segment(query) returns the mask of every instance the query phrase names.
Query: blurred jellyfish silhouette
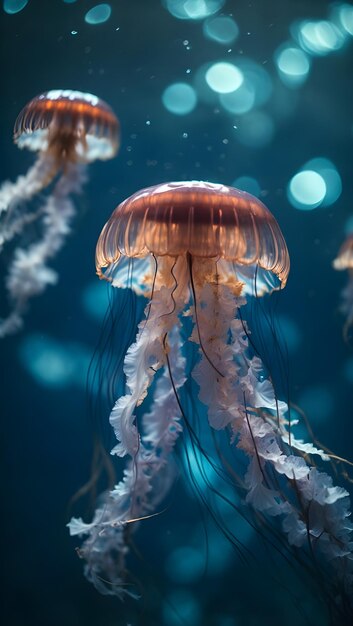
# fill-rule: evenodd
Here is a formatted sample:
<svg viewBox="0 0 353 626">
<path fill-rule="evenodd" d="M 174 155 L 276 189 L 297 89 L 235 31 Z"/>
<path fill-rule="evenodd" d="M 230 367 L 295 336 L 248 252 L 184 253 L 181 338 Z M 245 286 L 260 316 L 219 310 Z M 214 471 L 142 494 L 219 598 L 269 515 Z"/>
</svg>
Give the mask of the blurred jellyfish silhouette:
<svg viewBox="0 0 353 626">
<path fill-rule="evenodd" d="M 289 257 L 285 241 L 275 218 L 257 198 L 231 187 L 203 182 L 176 182 L 143 189 L 120 204 L 104 227 L 98 241 L 96 253 L 97 274 L 115 287 L 131 289 L 149 299 L 135 339 L 127 350 L 124 361 L 125 393 L 116 400 L 109 419 L 118 442 L 111 453 L 127 460 L 123 478 L 114 488 L 102 495 L 91 524 L 74 517 L 69 524 L 71 535 L 86 536 L 78 554 L 86 561 L 85 574 L 101 592 L 121 596 L 135 594 L 126 563 L 129 551 L 131 534 L 142 520 L 154 515 L 173 483 L 174 473 L 173 455 L 182 434 L 197 447 L 207 428 L 214 434 L 225 432 L 230 443 L 228 456 L 218 451 L 218 463 L 209 462 L 217 475 L 226 475 L 234 490 L 234 502 L 241 502 L 262 535 L 268 530 L 271 546 L 293 560 L 297 558 L 343 624 L 348 612 L 351 618 L 352 550 L 348 492 L 333 485 L 331 477 L 318 469 L 315 461 L 329 461 L 329 455 L 312 443 L 297 440 L 292 432 L 287 404 L 277 398 L 271 378 L 254 343 L 252 330 L 245 318 L 252 303 L 262 303 L 263 297 L 285 286 L 289 270 Z M 187 400 L 192 393 L 198 394 L 199 402 Z M 234 533 L 229 539 L 242 551 Z"/>
<path fill-rule="evenodd" d="M 348 270 L 349 274 L 349 279 L 347 284 L 342 293 L 342 298 L 341 311 L 346 317 L 344 328 L 344 334 L 346 338 L 353 323 L 353 234 L 349 234 L 340 249 L 337 257 L 333 263 L 334 268 L 338 270 Z"/>
<path fill-rule="evenodd" d="M 13 139 L 19 148 L 26 148 L 38 153 L 36 161 L 26 174 L 18 178 L 15 183 L 5 182 L 0 189 L 0 253 L 5 245 L 18 235 L 24 240 L 30 238 L 32 231 L 29 225 L 35 222 L 40 222 L 41 234 L 25 246 L 20 239 L 20 245 L 14 249 L 10 259 L 6 259 L 8 270 L 6 284 L 10 305 L 10 312 L 0 323 L 0 337 L 16 332 L 21 326 L 23 315 L 30 299 L 44 291 L 47 285 L 56 284 L 57 273 L 47 266 L 47 261 L 59 251 L 70 229 L 70 224 L 76 210 L 70 197 L 71 193 L 80 193 L 86 178 L 86 165 L 97 159 L 105 160 L 114 157 L 119 147 L 119 122 L 109 106 L 95 95 L 68 90 L 51 90 L 32 99 L 23 109 L 16 120 Z M 42 204 L 30 210 L 29 202 L 53 184 Z"/>
</svg>

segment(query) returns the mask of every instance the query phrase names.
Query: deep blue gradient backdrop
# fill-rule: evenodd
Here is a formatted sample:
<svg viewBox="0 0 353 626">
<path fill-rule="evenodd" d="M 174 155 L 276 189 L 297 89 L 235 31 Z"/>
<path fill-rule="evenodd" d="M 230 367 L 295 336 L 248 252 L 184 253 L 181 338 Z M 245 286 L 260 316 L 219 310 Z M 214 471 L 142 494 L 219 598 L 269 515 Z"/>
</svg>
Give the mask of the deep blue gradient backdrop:
<svg viewBox="0 0 353 626">
<path fill-rule="evenodd" d="M 217 550 L 209 549 L 211 573 L 186 584 L 175 579 L 174 566 L 168 559 L 175 548 L 199 542 L 204 549 L 203 512 L 180 480 L 167 513 L 141 527 L 137 543 L 147 561 L 134 567 L 147 586 L 149 602 L 123 606 L 117 600 L 100 596 L 83 577 L 82 566 L 66 528 L 70 498 L 89 476 L 92 444 L 84 385 L 86 367 L 99 338 L 102 291 L 97 302 L 97 317 L 88 311 L 84 297 L 95 282 L 94 249 L 101 228 L 117 204 L 138 189 L 164 181 L 198 179 L 230 184 L 241 175 L 253 176 L 261 187 L 262 197 L 281 225 L 291 255 L 291 272 L 287 287 L 278 297 L 277 314 L 294 325 L 295 340 L 289 352 L 288 373 L 291 400 L 304 407 L 318 437 L 339 455 L 352 458 L 352 425 L 353 347 L 343 343 L 339 300 L 347 276 L 332 270 L 332 261 L 344 237 L 345 222 L 353 214 L 352 193 L 352 86 L 353 41 L 328 56 L 314 58 L 309 78 L 299 89 L 286 88 L 279 80 L 273 58 L 275 50 L 290 37 L 290 26 L 298 19 L 326 19 L 329 2 L 278 0 L 242 2 L 227 0 L 221 12 L 234 16 L 241 33 L 229 49 L 204 38 L 201 21 L 175 19 L 157 0 L 112 0 L 112 15 L 106 23 L 92 27 L 84 22 L 84 15 L 95 3 L 80 0 L 70 5 L 59 0 L 30 0 L 24 10 L 14 15 L 0 12 L 2 76 L 0 130 L 1 180 L 14 179 L 32 163 L 33 157 L 12 144 L 12 128 L 17 114 L 28 100 L 47 89 L 62 88 L 92 92 L 108 102 L 119 117 L 123 134 L 119 156 L 111 162 L 91 164 L 85 192 L 76 200 L 78 215 L 68 242 L 53 264 L 61 276 L 58 284 L 32 303 L 22 332 L 0 344 L 2 514 L 1 518 L 2 602 L 3 623 L 13 626 L 240 626 L 307 623 L 293 608 L 291 596 L 272 583 L 260 567 L 245 572 L 214 529 L 207 531 Z M 181 81 L 193 84 L 194 75 L 203 63 L 229 59 L 230 55 L 248 57 L 265 67 L 273 83 L 273 95 L 263 108 L 274 121 L 273 139 L 262 147 L 247 147 L 238 141 L 237 130 L 245 118 L 227 113 L 218 106 L 202 102 L 187 116 L 175 116 L 162 105 L 161 94 L 168 85 Z M 306 161 L 319 155 L 332 160 L 342 178 L 342 194 L 333 206 L 306 212 L 291 207 L 285 191 L 290 180 Z M 75 356 L 83 354 L 77 377 L 59 385 L 46 385 L 31 373 L 31 339 L 35 335 L 45 347 L 51 340 Z M 305 600 L 314 625 L 326 624 L 310 593 Z M 284 578 L 290 584 L 292 574 L 282 565 Z M 254 550 L 261 550 L 254 537 L 249 539 Z M 294 338 L 285 325 L 289 348 Z M 1 273 L 7 268 L 4 255 Z"/>
</svg>

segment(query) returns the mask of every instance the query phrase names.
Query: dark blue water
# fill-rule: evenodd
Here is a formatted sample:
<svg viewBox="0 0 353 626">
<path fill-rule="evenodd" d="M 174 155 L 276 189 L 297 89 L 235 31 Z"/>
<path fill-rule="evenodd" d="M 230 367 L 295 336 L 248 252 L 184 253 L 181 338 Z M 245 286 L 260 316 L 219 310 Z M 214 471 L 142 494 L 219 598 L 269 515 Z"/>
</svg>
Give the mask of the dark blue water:
<svg viewBox="0 0 353 626">
<path fill-rule="evenodd" d="M 249 192 L 258 194 L 278 220 L 290 251 L 291 270 L 287 288 L 276 297 L 276 316 L 288 346 L 286 377 L 290 400 L 305 410 L 317 438 L 342 457 L 352 458 L 353 347 L 342 336 L 344 317 L 339 313 L 340 295 L 348 276 L 332 269 L 332 263 L 347 231 L 347 223 L 352 214 L 352 83 L 353 39 L 328 2 L 254 1 L 240 3 L 228 0 L 211 17 L 230 16 L 240 31 L 234 40 L 221 42 L 205 37 L 206 19 L 179 19 L 157 0 L 111 1 L 111 17 L 102 24 L 88 24 L 83 17 L 95 3 L 32 0 L 20 11 L 11 15 L 0 9 L 2 77 L 0 131 L 1 180 L 13 180 L 30 166 L 34 157 L 12 144 L 12 128 L 19 110 L 34 96 L 53 87 L 94 93 L 109 103 L 121 121 L 122 136 L 121 150 L 115 160 L 91 164 L 85 192 L 75 200 L 78 214 L 67 243 L 53 263 L 61 281 L 32 302 L 21 333 L 1 341 L 1 379 L 2 577 L 1 582 L 3 623 L 13 626 L 177 626 L 328 625 L 326 608 L 307 590 L 283 560 L 274 564 L 258 536 L 245 525 L 238 526 L 240 539 L 260 560 L 244 565 L 199 505 L 183 478 L 178 482 L 164 514 L 143 524 L 136 538 L 138 553 L 133 562 L 134 573 L 141 582 L 142 600 L 138 603 L 102 596 L 84 579 L 83 568 L 65 526 L 71 515 L 70 499 L 89 478 L 93 447 L 85 385 L 87 368 L 98 342 L 108 299 L 107 290 L 95 277 L 94 250 L 100 230 L 117 204 L 140 188 L 171 180 L 206 180 L 231 185 L 242 176 L 251 177 Z M 289 200 L 288 185 L 311 158 L 327 158 L 337 176 L 325 186 L 333 201 L 316 189 L 316 208 L 301 211 Z M 204 72 L 217 62 L 229 63 L 249 73 L 249 102 L 244 94 L 235 113 L 224 108 L 219 94 L 206 85 Z M 161 98 L 167 87 L 182 82 L 192 87 L 197 101 L 182 115 L 169 110 Z M 283 77 L 278 68 L 278 56 L 285 45 L 305 51 L 303 66 L 294 65 Z M 296 40 L 305 20 L 335 20 L 336 27 L 321 26 L 314 39 Z M 302 192 L 307 200 L 314 187 L 310 181 Z M 345 5 L 352 28 L 352 5 Z M 335 482 L 350 487 L 339 475 Z M 85 513 L 76 502 L 75 514 Z M 201 2 L 193 10 L 204 11 Z M 298 595 L 304 605 L 298 610 Z M 1 270 L 6 271 L 6 255 Z"/>
</svg>

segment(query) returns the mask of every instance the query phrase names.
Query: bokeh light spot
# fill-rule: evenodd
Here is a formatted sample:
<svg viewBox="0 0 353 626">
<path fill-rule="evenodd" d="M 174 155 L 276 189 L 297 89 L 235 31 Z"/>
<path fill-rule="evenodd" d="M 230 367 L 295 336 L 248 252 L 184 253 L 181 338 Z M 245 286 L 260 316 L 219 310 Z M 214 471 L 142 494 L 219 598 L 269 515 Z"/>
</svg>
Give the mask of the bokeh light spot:
<svg viewBox="0 0 353 626">
<path fill-rule="evenodd" d="M 296 174 L 291 180 L 287 189 L 287 195 L 289 200 L 294 207 L 303 210 L 310 210 L 315 208 L 321 204 L 326 194 L 326 185 L 322 176 L 316 172 L 311 170 L 303 170 Z"/>
<path fill-rule="evenodd" d="M 3 8 L 6 13 L 11 14 L 15 14 L 21 11 L 28 4 L 28 0 L 4 0 L 3 4 Z"/>
<path fill-rule="evenodd" d="M 343 4 L 338 6 L 337 7 L 337 11 L 339 20 L 339 24 L 349 35 L 353 36 L 353 5 L 349 4 Z"/>
<path fill-rule="evenodd" d="M 181 83 L 175 83 L 166 88 L 162 95 L 162 101 L 167 110 L 177 115 L 185 115 L 191 112 L 195 108 L 197 101 L 197 97 L 194 88 L 186 83 L 179 82 Z"/>
<path fill-rule="evenodd" d="M 209 39 L 224 45 L 228 45 L 236 40 L 239 33 L 239 29 L 235 21 L 231 17 L 221 16 L 219 17 L 214 17 L 210 18 L 204 22 L 203 27 L 203 32 L 205 36 Z"/>
<path fill-rule="evenodd" d="M 292 47 L 284 46 L 275 55 L 275 60 L 279 75 L 283 82 L 288 85 L 298 85 L 303 83 L 309 73 L 310 67 L 310 61 L 306 53 L 299 48 L 291 46 Z"/>
<path fill-rule="evenodd" d="M 186 83 L 174 83 L 165 89 L 162 95 L 162 102 L 167 110 L 176 115 L 186 115 L 192 112 L 196 105 L 197 99 L 195 89 Z"/>
<path fill-rule="evenodd" d="M 212 90 L 218 93 L 224 94 L 232 92 L 239 88 L 243 81 L 243 74 L 237 67 L 230 63 L 224 62 L 219 62 L 212 65 L 206 72 L 206 82 Z"/>
<path fill-rule="evenodd" d="M 166 9 L 175 17 L 179 19 L 195 19 L 193 20 L 203 19 L 217 13 L 225 3 L 225 0 L 163 0 L 163 3 Z"/>
<path fill-rule="evenodd" d="M 252 108 L 264 105 L 269 99 L 272 93 L 273 86 L 271 77 L 265 69 L 259 64 L 246 57 L 239 56 L 231 59 L 225 65 L 235 68 L 242 74 L 242 81 L 236 90 L 232 89 L 226 93 L 213 91 L 207 79 L 208 72 L 213 68 L 214 64 L 210 62 L 200 66 L 195 73 L 194 78 L 194 84 L 199 98 L 210 105 L 214 105 L 221 104 L 223 108 L 232 113 L 239 114 L 243 114 L 249 112 Z"/>
<path fill-rule="evenodd" d="M 345 42 L 345 35 L 335 24 L 330 21 L 325 20 L 315 21 L 306 20 L 296 24 L 292 28 L 293 35 L 303 50 L 313 55 L 319 56 L 323 56 L 341 48 Z"/>
<path fill-rule="evenodd" d="M 19 352 L 19 357 L 24 367 L 37 383 L 45 387 L 52 388 L 64 388 L 74 385 L 85 386 L 86 375 L 91 356 L 91 351 L 84 346 L 76 343 L 68 343 L 64 344 L 46 335 L 33 334 L 25 337 L 20 345 Z"/>
<path fill-rule="evenodd" d="M 222 93 L 219 97 L 222 107 L 226 110 L 231 113 L 240 115 L 249 112 L 253 107 L 255 103 L 255 90 L 252 84 L 247 80 L 244 81 L 237 90 L 230 93 Z"/>
<path fill-rule="evenodd" d="M 342 183 L 341 178 L 334 164 L 329 159 L 322 157 L 315 157 L 304 164 L 299 173 L 291 179 L 287 192 L 288 198 L 292 205 L 299 209 L 306 210 L 310 210 L 319 206 L 324 207 L 331 206 L 340 197 L 342 190 Z"/>
<path fill-rule="evenodd" d="M 269 99 L 272 93 L 273 86 L 272 84 L 272 80 L 268 72 L 259 64 L 248 58 L 240 57 L 237 61 L 237 65 L 242 73 L 247 83 L 251 85 L 255 94 L 255 106 L 263 106 Z"/>
<path fill-rule="evenodd" d="M 326 193 L 321 205 L 323 207 L 330 206 L 340 197 L 342 190 L 342 183 L 341 178 L 333 162 L 326 158 L 322 157 L 318 157 L 310 160 L 304 165 L 303 169 L 311 170 L 317 172 L 322 177 L 325 182 L 326 188 Z"/>
<path fill-rule="evenodd" d="M 102 3 L 95 6 L 88 11 L 85 15 L 85 22 L 91 25 L 95 25 L 100 24 L 106 22 L 109 18 L 111 14 L 111 9 L 110 5 L 106 3 Z"/>
</svg>

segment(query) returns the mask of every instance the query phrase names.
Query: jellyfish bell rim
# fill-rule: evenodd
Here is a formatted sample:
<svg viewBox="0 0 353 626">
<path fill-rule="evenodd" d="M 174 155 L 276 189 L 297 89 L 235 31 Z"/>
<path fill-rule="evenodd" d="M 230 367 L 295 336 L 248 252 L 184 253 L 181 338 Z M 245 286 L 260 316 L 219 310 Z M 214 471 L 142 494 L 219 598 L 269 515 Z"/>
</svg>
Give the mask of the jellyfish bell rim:
<svg viewBox="0 0 353 626">
<path fill-rule="evenodd" d="M 225 185 L 201 181 L 178 181 L 164 183 L 141 189 L 120 203 L 102 229 L 96 248 L 96 269 L 99 277 L 112 282 L 120 261 L 125 257 L 136 260 L 149 256 L 178 258 L 187 254 L 195 258 L 213 259 L 228 263 L 230 272 L 236 273 L 247 284 L 258 277 L 262 293 L 284 288 L 287 281 L 290 264 L 287 246 L 279 226 L 273 215 L 259 199 L 246 192 Z"/>
<path fill-rule="evenodd" d="M 14 142 L 20 149 L 25 148 L 35 152 L 44 152 L 49 149 L 54 136 L 71 135 L 75 141 L 75 158 L 82 162 L 91 162 L 97 159 L 104 160 L 112 158 L 117 154 L 120 144 L 120 123 L 111 107 L 103 100 L 92 94 L 74 90 L 53 89 L 35 96 L 24 106 L 18 115 L 14 127 L 13 136 Z"/>
</svg>

